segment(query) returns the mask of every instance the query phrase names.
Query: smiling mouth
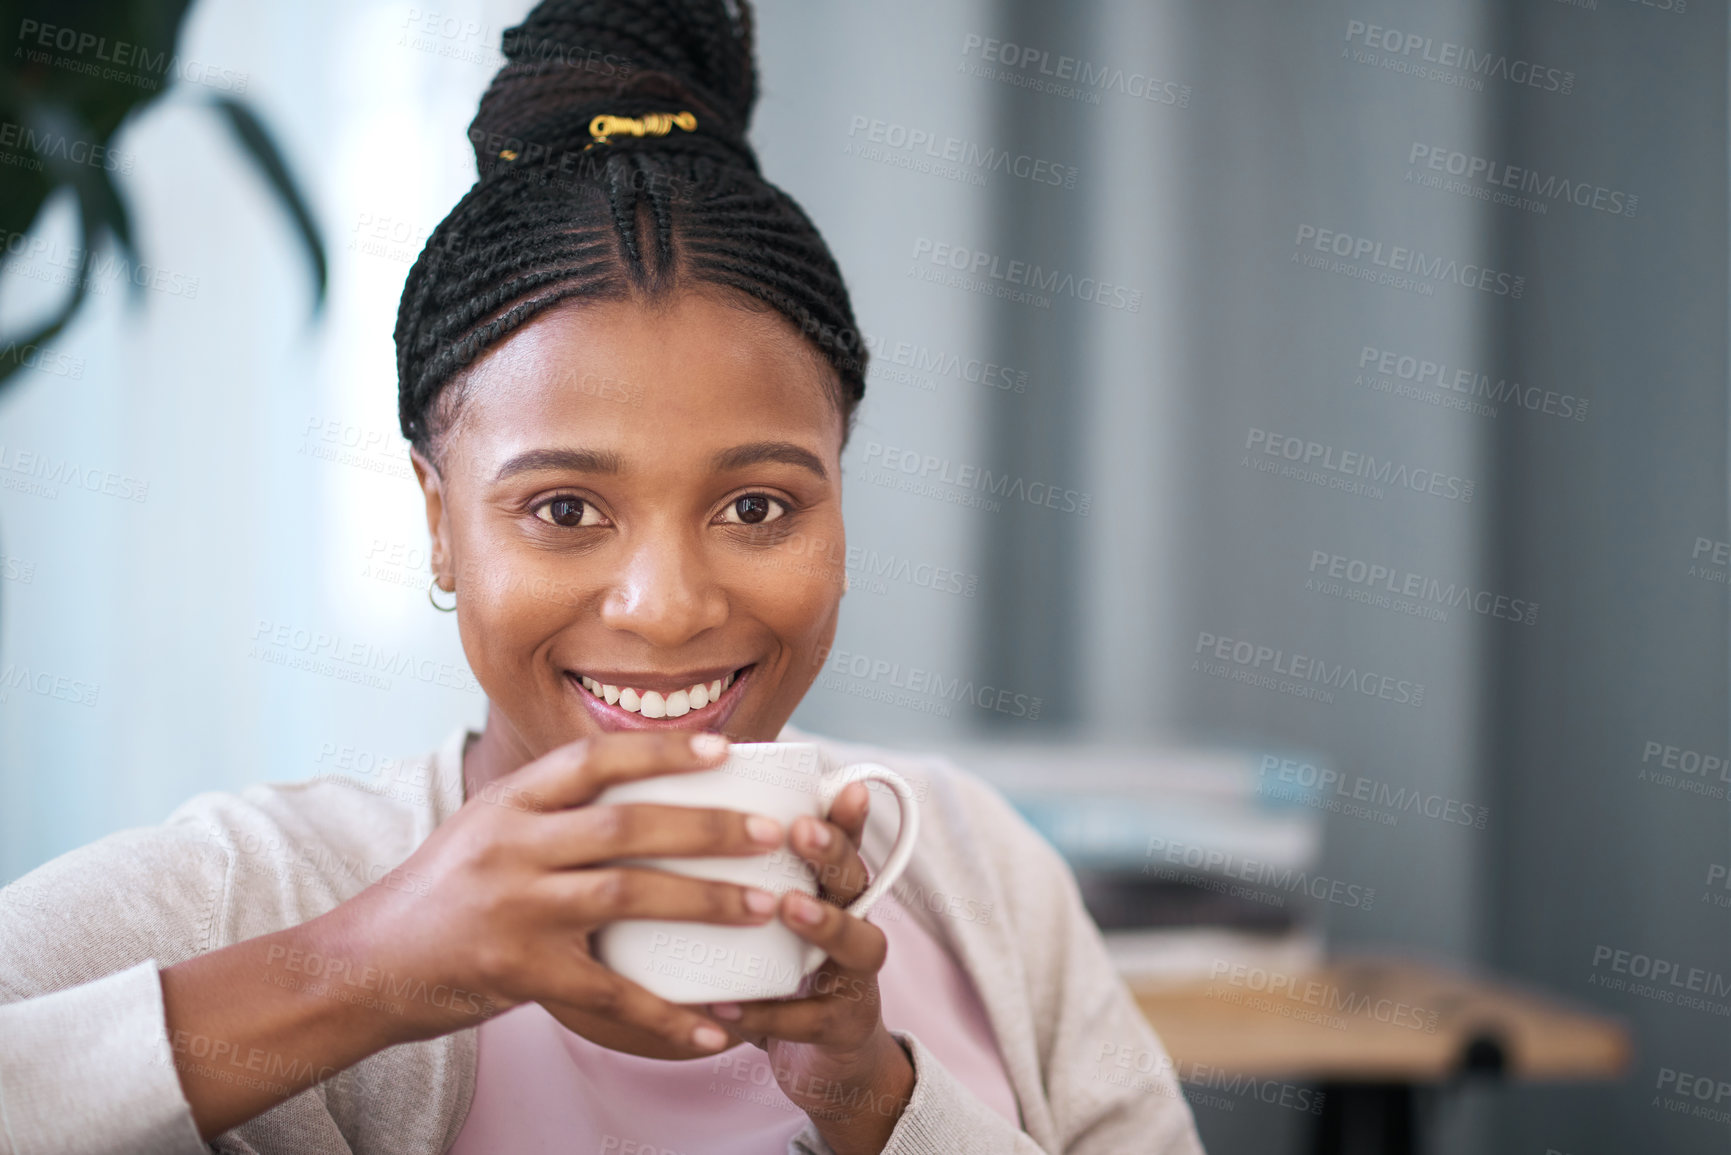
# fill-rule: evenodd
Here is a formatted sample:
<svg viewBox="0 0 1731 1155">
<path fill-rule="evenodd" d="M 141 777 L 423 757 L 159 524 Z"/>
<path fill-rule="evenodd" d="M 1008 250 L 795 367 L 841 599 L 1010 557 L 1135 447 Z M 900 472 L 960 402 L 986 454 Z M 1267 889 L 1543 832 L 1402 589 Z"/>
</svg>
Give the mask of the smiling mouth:
<svg viewBox="0 0 1731 1155">
<path fill-rule="evenodd" d="M 755 667 L 754 663 L 739 668 L 721 677 L 672 690 L 659 690 L 607 683 L 590 676 L 568 671 L 565 677 L 581 687 L 590 708 L 604 717 L 622 714 L 645 720 L 671 720 L 693 716 L 691 720 L 699 723 L 719 718 L 724 710 L 730 712 L 737 695 L 733 687 Z"/>
</svg>

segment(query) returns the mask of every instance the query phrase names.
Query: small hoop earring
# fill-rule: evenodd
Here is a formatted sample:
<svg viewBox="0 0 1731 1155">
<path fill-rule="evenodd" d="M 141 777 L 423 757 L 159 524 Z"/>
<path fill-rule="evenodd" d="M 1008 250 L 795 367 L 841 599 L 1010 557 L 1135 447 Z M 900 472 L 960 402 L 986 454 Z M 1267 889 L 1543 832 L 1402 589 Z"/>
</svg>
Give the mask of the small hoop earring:
<svg viewBox="0 0 1731 1155">
<path fill-rule="evenodd" d="M 439 588 L 438 584 L 439 578 L 436 574 L 430 583 L 428 591 L 428 599 L 434 608 L 442 612 L 452 612 L 456 610 L 455 590 L 451 591 L 453 597 L 449 606 L 439 604 L 434 595 Z"/>
</svg>

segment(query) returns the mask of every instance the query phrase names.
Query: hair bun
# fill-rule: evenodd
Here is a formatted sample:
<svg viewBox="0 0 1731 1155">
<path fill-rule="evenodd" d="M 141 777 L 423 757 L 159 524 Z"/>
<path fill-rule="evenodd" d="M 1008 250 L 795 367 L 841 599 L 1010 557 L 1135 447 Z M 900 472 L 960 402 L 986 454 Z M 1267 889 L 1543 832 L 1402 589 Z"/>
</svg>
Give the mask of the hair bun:
<svg viewBox="0 0 1731 1155">
<path fill-rule="evenodd" d="M 754 170 L 757 162 L 745 138 L 757 94 L 751 11 L 746 0 L 544 0 L 518 25 L 504 31 L 502 49 L 507 59 L 483 96 L 469 133 L 483 177 L 499 162 L 499 152 L 517 140 L 548 154 L 587 143 L 590 118 L 605 111 L 632 114 L 653 104 L 694 111 L 706 136 L 720 139 Z"/>
</svg>

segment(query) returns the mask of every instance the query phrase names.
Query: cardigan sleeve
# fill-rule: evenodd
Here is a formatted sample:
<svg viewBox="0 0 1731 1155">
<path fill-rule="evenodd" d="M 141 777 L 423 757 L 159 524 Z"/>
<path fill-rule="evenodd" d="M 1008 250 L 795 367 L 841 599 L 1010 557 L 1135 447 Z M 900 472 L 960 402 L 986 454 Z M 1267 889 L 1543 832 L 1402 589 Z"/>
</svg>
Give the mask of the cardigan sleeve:
<svg viewBox="0 0 1731 1155">
<path fill-rule="evenodd" d="M 1129 993 L 1083 903 L 1068 863 L 985 781 L 951 770 L 966 821 L 951 825 L 958 838 L 951 866 L 958 893 L 994 897 L 991 929 L 973 921 L 958 922 L 957 933 L 979 936 L 984 955 L 1004 959 L 1004 970 L 1018 975 L 1014 993 L 1038 1058 L 1043 1104 L 1037 1106 L 1055 1137 L 1049 1149 L 980 1100 L 912 1032 L 892 1031 L 908 1049 L 915 1065 L 915 1089 L 881 1155 L 1202 1155 L 1201 1143 L 1169 1057 Z M 810 1121 L 790 1142 L 788 1155 L 834 1155 Z"/>
<path fill-rule="evenodd" d="M 957 775 L 979 844 L 975 851 L 991 860 L 999 877 L 1000 909 L 1018 959 L 1035 1037 L 1045 1101 L 1056 1140 L 1052 1155 L 1118 1155 L 1129 1151 L 1159 1155 L 1202 1155 L 1202 1145 L 1173 1063 L 1113 963 L 1096 924 L 1086 910 L 1069 864 L 994 787 L 964 772 Z"/>
<path fill-rule="evenodd" d="M 205 949 L 227 864 L 222 851 L 190 826 L 121 832 L 66 854 L 0 889 L 0 1153 L 136 1151 L 172 1155 L 206 1153 L 175 1070 L 158 969 Z"/>
<path fill-rule="evenodd" d="M 128 1151 L 151 1155 L 199 1155 L 206 1152 L 182 1092 L 165 1029 L 158 968 L 152 959 L 100 979 L 42 996 L 0 1005 L 0 1151 L 8 1155 Z"/>
<path fill-rule="evenodd" d="M 881 1155 L 1046 1155 L 1033 1139 L 1006 1120 L 957 1079 L 912 1032 L 892 1031 L 892 1035 L 902 1042 L 912 1058 L 915 1074 L 914 1091 Z M 810 1120 L 790 1142 L 788 1155 L 834 1155 L 832 1150 Z"/>
</svg>

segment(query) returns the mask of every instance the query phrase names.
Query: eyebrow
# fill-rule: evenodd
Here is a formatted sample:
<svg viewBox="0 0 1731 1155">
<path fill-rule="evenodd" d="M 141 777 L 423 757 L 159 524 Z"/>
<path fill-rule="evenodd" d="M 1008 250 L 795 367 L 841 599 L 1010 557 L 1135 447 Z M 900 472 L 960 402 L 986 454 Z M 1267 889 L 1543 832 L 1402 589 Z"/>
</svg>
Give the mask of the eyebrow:
<svg viewBox="0 0 1731 1155">
<path fill-rule="evenodd" d="M 623 471 L 623 463 L 618 455 L 609 451 L 570 449 L 537 449 L 518 454 L 503 464 L 495 476 L 495 483 L 519 473 L 555 469 L 588 473 L 617 474 Z"/>
<path fill-rule="evenodd" d="M 495 483 L 520 473 L 544 470 L 560 470 L 615 475 L 624 472 L 622 459 L 611 451 L 575 449 L 537 449 L 520 453 L 504 463 L 495 475 Z M 805 448 L 786 441 L 761 441 L 738 446 L 716 453 L 711 460 L 712 468 L 719 473 L 765 463 L 784 463 L 805 469 L 826 481 L 828 476 L 820 458 Z"/>
<path fill-rule="evenodd" d="M 827 473 L 820 458 L 808 450 L 791 442 L 779 441 L 763 441 L 742 445 L 716 453 L 712 458 L 712 468 L 718 472 L 731 471 L 762 463 L 782 463 L 806 469 L 822 480 L 827 480 Z"/>
</svg>

